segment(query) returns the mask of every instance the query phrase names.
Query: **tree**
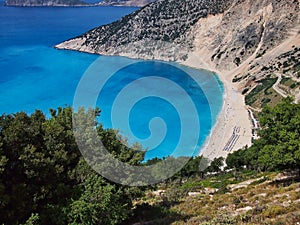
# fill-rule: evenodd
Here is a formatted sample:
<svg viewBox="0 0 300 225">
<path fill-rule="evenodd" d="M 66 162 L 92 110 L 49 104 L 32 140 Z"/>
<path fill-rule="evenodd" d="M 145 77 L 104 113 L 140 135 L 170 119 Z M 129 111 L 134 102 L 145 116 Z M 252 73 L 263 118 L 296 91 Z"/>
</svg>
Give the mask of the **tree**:
<svg viewBox="0 0 300 225">
<path fill-rule="evenodd" d="M 31 115 L 22 112 L 11 115 L 1 115 L 0 120 L 0 193 L 1 197 L 0 206 L 0 224 L 66 224 L 71 222 L 83 224 L 85 219 L 90 224 L 116 224 L 130 215 L 132 207 L 132 199 L 140 193 L 136 190 L 112 183 L 98 175 L 89 167 L 81 155 L 74 137 L 72 120 L 73 110 L 69 107 L 51 110 L 51 116 L 48 120 L 43 113 L 38 110 Z M 114 156 L 132 164 L 137 165 L 141 163 L 144 153 L 136 151 L 141 146 L 135 145 L 133 149 L 123 145 L 112 130 L 105 130 L 95 120 L 95 129 L 104 137 L 107 148 Z M 82 113 L 93 113 L 93 117 L 101 112 L 96 110 Z M 73 209 L 80 214 L 71 213 Z M 104 213 L 109 218 L 105 221 Z M 87 219 L 88 214 L 93 216 Z"/>
<path fill-rule="evenodd" d="M 208 159 L 207 159 L 202 156 L 198 156 L 190 159 L 186 165 L 181 169 L 180 174 L 181 177 L 187 177 L 199 175 L 201 176 L 203 175 L 202 173 L 208 166 Z"/>
<path fill-rule="evenodd" d="M 273 107 L 266 106 L 259 115 L 259 119 L 261 126 L 259 133 L 260 138 L 254 141 L 253 145 L 243 151 L 238 151 L 229 155 L 226 161 L 229 167 L 239 167 L 243 162 L 249 169 L 266 170 L 275 170 L 296 169 L 300 168 L 300 104 L 294 104 L 292 98 L 287 98 Z"/>
<path fill-rule="evenodd" d="M 244 158 L 244 154 L 246 150 L 247 152 L 247 147 L 246 149 L 242 149 L 234 152 L 233 153 L 229 153 L 226 159 L 226 164 L 228 168 L 233 168 L 238 170 L 242 168 L 246 163 Z"/>
<path fill-rule="evenodd" d="M 92 173 L 87 178 L 81 186 L 81 190 L 82 192 L 79 198 L 71 202 L 69 208 L 68 223 L 73 225 L 78 224 L 84 224 L 88 225 L 95 224 L 117 224 L 127 218 L 130 211 L 130 207 L 131 203 L 128 199 L 124 198 L 124 194 L 122 189 L 106 181 L 100 176 L 98 174 Z"/>
<path fill-rule="evenodd" d="M 221 169 L 224 164 L 224 159 L 223 157 L 219 157 L 217 158 L 213 158 L 215 159 L 211 162 L 209 167 L 207 167 L 206 171 L 209 172 L 217 172 L 217 173 L 221 171 Z"/>
<path fill-rule="evenodd" d="M 268 169 L 272 170 L 277 169 L 294 169 L 300 167 L 300 104 L 293 104 L 291 98 L 287 98 L 274 107 L 266 107 L 262 112 L 260 116 L 260 121 L 262 128 L 260 133 L 260 137 L 265 141 L 258 154 L 258 163 L 264 167 L 264 169 Z"/>
</svg>

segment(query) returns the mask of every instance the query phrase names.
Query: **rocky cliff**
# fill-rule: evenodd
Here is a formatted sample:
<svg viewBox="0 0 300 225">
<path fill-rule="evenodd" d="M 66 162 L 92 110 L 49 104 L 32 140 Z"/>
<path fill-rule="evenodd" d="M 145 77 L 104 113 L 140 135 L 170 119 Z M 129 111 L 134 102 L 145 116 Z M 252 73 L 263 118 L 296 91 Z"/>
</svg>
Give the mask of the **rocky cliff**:
<svg viewBox="0 0 300 225">
<path fill-rule="evenodd" d="M 229 6 L 229 0 L 215 0 L 211 1 L 205 0 L 186 0 L 182 1 L 174 0 L 158 0 L 135 12 L 111 24 L 96 28 L 74 39 L 65 42 L 55 47 L 111 55 L 124 55 L 134 57 L 151 59 L 176 60 L 181 60 L 186 59 L 188 53 L 193 47 L 193 42 L 194 38 L 188 33 L 193 27 L 198 22 L 200 18 L 204 18 L 211 14 L 214 15 L 221 13 Z"/>
<path fill-rule="evenodd" d="M 80 0 L 7 0 L 3 3 L 7 6 L 85 6 L 89 4 L 85 2 Z"/>
<path fill-rule="evenodd" d="M 96 28 L 84 34 L 56 46 L 58 48 L 76 50 L 108 55 L 119 55 L 137 58 L 176 61 L 189 64 L 193 61 L 197 62 L 198 67 L 226 72 L 231 71 L 235 81 L 246 95 L 260 83 L 257 81 L 267 76 L 267 70 L 261 70 L 265 67 L 269 68 L 278 61 L 281 56 L 288 52 L 293 52 L 295 48 L 299 47 L 299 0 L 159 0 L 113 23 Z M 297 78 L 297 68 L 289 71 L 289 76 Z M 299 57 L 294 60 L 298 61 Z"/>
</svg>

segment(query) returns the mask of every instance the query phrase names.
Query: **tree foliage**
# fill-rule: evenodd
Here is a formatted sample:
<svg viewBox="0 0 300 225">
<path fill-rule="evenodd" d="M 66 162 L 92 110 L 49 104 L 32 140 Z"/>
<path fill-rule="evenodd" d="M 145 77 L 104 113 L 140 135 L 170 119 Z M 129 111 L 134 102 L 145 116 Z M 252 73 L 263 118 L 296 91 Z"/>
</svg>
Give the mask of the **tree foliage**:
<svg viewBox="0 0 300 225">
<path fill-rule="evenodd" d="M 221 171 L 224 164 L 224 158 L 222 157 L 217 157 L 219 158 L 214 158 L 213 162 L 212 160 L 209 166 L 207 167 L 206 172 L 213 172 L 217 173 Z"/>
<path fill-rule="evenodd" d="M 11 115 L 1 115 L 0 121 L 0 223 L 9 224 L 111 224 L 116 224 L 130 216 L 132 204 L 132 197 L 139 193 L 135 190 L 112 183 L 92 171 L 82 157 L 76 144 L 72 128 L 72 108 L 58 108 L 58 110 L 51 110 L 51 116 L 48 120 L 41 111 L 37 111 L 30 115 L 22 112 Z M 114 131 L 105 129 L 95 121 L 97 133 L 103 138 L 108 149 L 114 156 L 132 164 L 138 165 L 143 159 L 144 153 L 138 152 L 121 144 Z"/>
<path fill-rule="evenodd" d="M 295 169 L 300 168 L 300 104 L 293 104 L 291 98 L 286 98 L 285 100 L 274 107 L 265 107 L 261 113 L 259 119 L 261 126 L 259 133 L 260 138 L 254 141 L 253 145 L 251 147 L 244 150 L 240 150 L 228 155 L 226 162 L 227 166 L 233 168 L 240 168 L 244 165 L 250 168 L 261 170 L 276 170 Z"/>
<path fill-rule="evenodd" d="M 90 224 L 117 224 L 126 219 L 132 214 L 132 200 L 142 195 L 143 189 L 123 186 L 111 182 L 93 171 L 80 154 L 72 128 L 72 108 L 60 108 L 50 111 L 51 117 L 47 118 L 41 111 L 37 111 L 30 115 L 22 112 L 11 115 L 0 115 L 0 223 L 7 224 Z M 245 167 L 260 170 L 279 170 L 300 168 L 300 104 L 292 104 L 292 99 L 285 99 L 283 102 L 272 108 L 268 107 L 264 108 L 259 118 L 262 128 L 259 133 L 260 139 L 254 141 L 252 146 L 229 154 L 226 160 L 227 167 L 239 169 Z M 144 152 L 139 151 L 142 147 L 136 143 L 131 149 L 120 142 L 127 142 L 111 129 L 105 129 L 95 120 L 94 129 L 110 154 L 122 161 L 134 165 L 151 165 L 159 162 L 168 163 L 168 167 L 155 167 L 152 176 L 160 176 L 173 168 L 178 168 L 178 163 L 187 159 L 181 156 L 177 159 L 169 157 L 163 161 L 156 158 L 143 164 Z M 214 159 L 207 168 L 207 159 L 200 157 L 194 157 L 169 180 L 180 180 L 180 184 L 183 177 L 196 177 L 203 176 L 203 171 L 208 172 L 220 172 L 224 161 L 222 157 Z M 85 111 L 81 108 L 76 116 L 84 122 L 86 114 L 99 116 L 100 111 Z M 92 140 L 89 132 L 84 132 L 85 137 L 88 141 Z"/>
</svg>

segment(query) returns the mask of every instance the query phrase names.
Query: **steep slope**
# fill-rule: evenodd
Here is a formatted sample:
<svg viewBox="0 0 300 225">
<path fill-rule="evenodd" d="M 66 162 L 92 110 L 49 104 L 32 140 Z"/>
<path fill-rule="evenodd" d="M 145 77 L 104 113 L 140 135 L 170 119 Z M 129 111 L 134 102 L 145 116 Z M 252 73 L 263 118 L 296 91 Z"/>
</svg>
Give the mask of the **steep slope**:
<svg viewBox="0 0 300 225">
<path fill-rule="evenodd" d="M 142 58 L 151 58 L 169 60 L 185 60 L 188 52 L 200 53 L 199 58 L 204 53 L 202 61 L 220 70 L 231 70 L 239 66 L 247 59 L 263 55 L 281 43 L 287 38 L 290 31 L 298 23 L 299 13 L 299 0 L 265 0 L 261 1 L 257 0 L 252 1 L 248 0 L 216 0 L 212 1 L 204 0 L 193 1 L 189 0 L 180 1 L 170 0 L 159 0 L 138 11 L 116 22 L 92 30 L 83 35 L 59 45 L 56 47 L 112 55 L 123 55 Z"/>
<path fill-rule="evenodd" d="M 234 1 L 232 5 L 224 14 L 217 17 L 212 17 L 202 21 L 199 21 L 195 28 L 196 38 L 196 47 L 198 51 L 203 51 L 204 47 L 208 49 L 211 56 L 210 61 L 218 68 L 224 70 L 230 70 L 240 65 L 251 56 L 255 57 L 263 54 L 280 44 L 284 39 L 288 37 L 288 33 L 291 28 L 295 27 L 298 21 L 299 7 L 298 1 L 280 0 L 282 1 L 271 0 L 255 1 L 245 0 L 243 1 Z"/>
<path fill-rule="evenodd" d="M 154 0 L 104 0 L 100 2 L 99 1 L 99 5 L 106 6 L 134 6 L 141 7 L 146 5 L 150 3 L 156 1 Z"/>
<path fill-rule="evenodd" d="M 299 57 L 296 50 L 300 47 L 299 23 L 299 1 L 274 1 L 270 0 L 258 1 L 245 1 L 234 1 L 232 5 L 225 13 L 201 19 L 198 22 L 193 28 L 191 33 L 195 36 L 193 49 L 189 55 L 189 59 L 184 63 L 191 64 L 200 63 L 201 67 L 214 70 L 218 70 L 227 75 L 228 80 L 233 80 L 240 91 L 247 95 L 259 85 L 263 84 L 267 76 L 277 77 L 276 72 L 280 72 L 296 81 L 299 74 Z M 278 102 L 280 93 L 275 93 L 268 97 L 264 96 L 253 96 L 259 94 L 252 92 L 253 98 L 251 102 L 256 102 L 253 106 L 260 108 L 267 102 L 271 101 L 274 104 Z M 297 94 L 300 90 L 296 88 L 292 90 L 288 90 L 289 94 L 299 99 Z M 267 92 L 262 88 L 260 92 Z M 290 67 L 288 71 L 285 67 Z"/>
<path fill-rule="evenodd" d="M 145 224 L 154 225 L 158 224 L 187 225 L 215 225 L 219 224 L 250 225 L 260 225 L 265 224 L 274 225 L 278 224 L 285 225 L 291 225 L 298 224 L 300 220 L 300 185 L 299 180 L 292 174 L 273 173 L 267 172 L 259 174 L 255 174 L 248 171 L 238 172 L 239 176 L 234 176 L 232 173 L 216 175 L 202 179 L 190 178 L 183 184 L 174 183 L 166 188 L 164 187 L 154 191 L 147 191 L 144 198 L 135 201 L 135 205 L 138 210 L 135 213 L 135 217 L 129 222 L 124 224 Z"/>
<path fill-rule="evenodd" d="M 159 0 L 156 2 L 152 3 L 141 9 L 111 24 L 99 27 L 88 32 L 83 35 L 56 46 L 57 48 L 61 48 L 77 50 L 95 53 L 113 55 L 125 55 L 133 57 L 153 59 L 152 58 L 168 60 L 177 60 L 187 58 L 187 53 L 193 46 L 193 38 L 186 35 L 193 25 L 197 23 L 200 18 L 206 17 L 210 14 L 214 15 L 223 12 L 229 6 L 230 0 L 186 0 L 182 1 L 174 0 Z"/>
<path fill-rule="evenodd" d="M 189 66 L 211 70 L 217 72 L 225 87 L 224 106 L 219 116 L 218 123 L 204 149 L 203 155 L 211 159 L 229 154 L 225 147 L 231 142 L 235 128 L 239 126 L 241 130 L 239 138 L 230 151 L 234 151 L 250 145 L 255 135 L 255 130 L 257 122 L 253 116 L 252 110 L 259 110 L 264 104 L 274 104 L 282 99 L 283 88 L 287 89 L 288 95 L 296 96 L 296 101 L 300 99 L 299 65 L 300 31 L 299 0 L 162 0 L 158 0 L 125 17 L 113 23 L 96 28 L 82 35 L 59 44 L 55 48 L 75 50 L 106 55 L 118 55 L 136 58 L 176 61 Z M 283 73 L 282 80 L 277 83 L 278 73 Z M 245 107 L 245 98 L 246 94 L 246 102 L 250 107 Z"/>
</svg>

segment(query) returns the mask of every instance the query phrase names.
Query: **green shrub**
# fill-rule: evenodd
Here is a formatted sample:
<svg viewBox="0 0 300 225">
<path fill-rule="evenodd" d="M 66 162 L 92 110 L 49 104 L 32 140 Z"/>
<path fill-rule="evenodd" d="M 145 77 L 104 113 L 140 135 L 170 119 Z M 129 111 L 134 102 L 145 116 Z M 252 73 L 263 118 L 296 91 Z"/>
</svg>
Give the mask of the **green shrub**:
<svg viewBox="0 0 300 225">
<path fill-rule="evenodd" d="M 262 214 L 264 215 L 262 216 L 269 218 L 273 218 L 279 215 L 285 214 L 286 213 L 286 209 L 282 206 L 274 205 L 275 206 L 270 206 L 265 210 L 264 210 Z"/>
<path fill-rule="evenodd" d="M 252 182 L 250 185 L 255 185 L 260 184 L 270 179 L 267 178 L 269 177 L 264 176 L 264 177 L 258 180 Z"/>
<path fill-rule="evenodd" d="M 249 89 L 250 88 L 245 88 L 242 92 L 243 95 L 247 93 Z"/>
<path fill-rule="evenodd" d="M 221 212 L 222 213 L 218 213 L 212 220 L 200 223 L 199 225 L 230 225 L 237 224 L 238 220 L 236 219 L 238 218 L 231 215 Z"/>
<path fill-rule="evenodd" d="M 294 83 L 290 85 L 290 88 L 293 89 L 298 85 L 295 83 Z"/>
</svg>

